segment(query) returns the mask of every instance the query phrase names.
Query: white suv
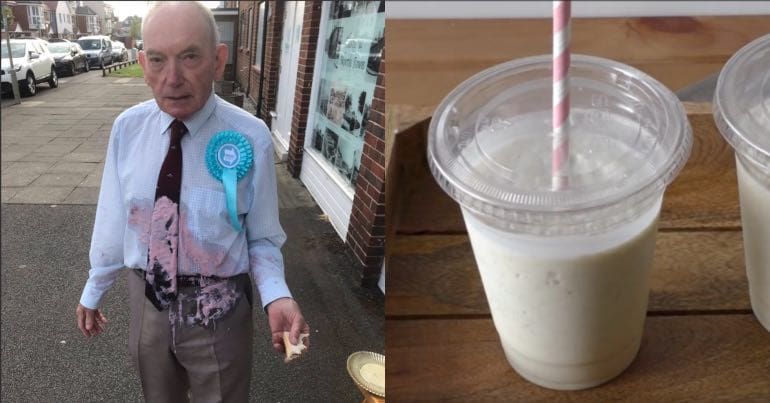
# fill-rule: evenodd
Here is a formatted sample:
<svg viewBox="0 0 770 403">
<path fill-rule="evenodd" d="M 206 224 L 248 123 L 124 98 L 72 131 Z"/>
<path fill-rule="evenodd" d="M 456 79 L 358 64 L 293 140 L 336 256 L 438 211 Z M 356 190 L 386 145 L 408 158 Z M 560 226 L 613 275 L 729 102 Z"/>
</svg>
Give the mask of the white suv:
<svg viewBox="0 0 770 403">
<path fill-rule="evenodd" d="M 51 88 L 55 88 L 59 85 L 55 69 L 55 61 L 47 47 L 47 42 L 40 39 L 11 39 L 10 44 L 14 67 L 21 92 L 25 96 L 33 96 L 37 91 L 37 83 L 47 82 Z M 2 92 L 12 91 L 12 81 L 10 71 L 10 63 L 7 44 L 3 40 L 1 68 L 1 78 Z"/>
</svg>

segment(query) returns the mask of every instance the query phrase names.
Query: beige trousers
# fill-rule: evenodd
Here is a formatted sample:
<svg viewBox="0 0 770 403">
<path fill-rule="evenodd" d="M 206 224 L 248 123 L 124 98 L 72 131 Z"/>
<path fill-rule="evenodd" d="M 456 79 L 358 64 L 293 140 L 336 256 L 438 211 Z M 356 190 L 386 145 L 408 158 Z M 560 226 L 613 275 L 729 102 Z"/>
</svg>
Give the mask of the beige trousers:
<svg viewBox="0 0 770 403">
<path fill-rule="evenodd" d="M 205 325 L 199 323 L 183 324 L 172 329 L 169 318 L 169 309 L 159 312 L 145 296 L 145 281 L 136 270 L 131 270 L 128 277 L 130 309 L 129 350 L 140 377 L 145 398 L 148 403 L 185 402 L 247 402 L 251 375 L 253 326 L 251 305 L 245 296 L 239 299 L 227 315 L 209 322 Z M 179 285 L 179 294 L 196 292 L 188 286 Z M 251 287 L 250 281 L 245 281 L 243 287 Z M 176 309 L 173 303 L 170 309 Z"/>
</svg>

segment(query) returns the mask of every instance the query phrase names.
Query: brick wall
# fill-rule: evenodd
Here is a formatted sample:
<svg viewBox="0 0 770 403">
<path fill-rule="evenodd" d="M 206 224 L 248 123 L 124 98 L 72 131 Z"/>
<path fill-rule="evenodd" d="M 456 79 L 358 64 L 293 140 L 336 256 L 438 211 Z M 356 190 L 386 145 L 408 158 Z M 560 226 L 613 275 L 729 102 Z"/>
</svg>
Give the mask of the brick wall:
<svg viewBox="0 0 770 403">
<path fill-rule="evenodd" d="M 322 1 L 305 2 L 299 60 L 291 128 L 290 143 L 288 153 L 288 169 L 295 179 L 300 176 L 306 125 L 308 119 L 315 60 L 321 16 Z"/>
<path fill-rule="evenodd" d="M 259 14 L 259 1 L 242 1 L 240 2 L 225 2 L 225 4 L 234 7 L 237 3 L 239 14 L 235 29 L 236 37 L 239 33 L 242 15 L 248 18 L 248 9 L 252 8 L 252 19 L 250 44 L 241 43 L 240 39 L 233 52 L 237 52 L 236 71 L 235 78 L 241 89 L 256 107 L 261 93 L 263 98 L 261 108 L 256 113 L 269 127 L 271 123 L 269 112 L 275 108 L 279 67 L 284 5 L 282 1 L 268 1 L 266 9 L 269 16 L 265 26 L 266 36 L 263 56 L 265 68 L 265 77 L 263 83 L 263 88 L 259 88 L 262 74 L 261 65 L 254 64 L 257 51 L 258 36 L 262 36 L 263 32 L 258 32 L 259 22 L 265 17 Z"/>
<path fill-rule="evenodd" d="M 13 16 L 15 20 L 21 27 L 23 31 L 29 31 L 29 24 L 28 9 L 26 5 L 21 5 L 19 6 L 15 6 L 12 8 Z"/>
<path fill-rule="evenodd" d="M 80 15 L 76 15 L 76 26 L 74 27 L 73 28 L 76 34 L 78 31 L 83 35 L 90 34 L 90 33 L 87 29 L 88 24 L 87 21 L 87 16 Z"/>
<path fill-rule="evenodd" d="M 275 109 L 280 62 L 280 51 L 282 31 L 284 7 L 284 2 L 280 1 L 270 1 L 268 6 L 270 9 L 269 16 L 266 26 L 266 45 L 263 56 L 265 69 L 256 76 L 264 75 L 263 86 L 259 89 L 262 99 L 261 109 L 257 111 L 259 117 L 270 127 L 271 121 L 269 112 Z"/>
<path fill-rule="evenodd" d="M 235 68 L 235 79 L 239 84 L 243 92 L 248 88 L 249 74 L 253 60 L 253 51 L 254 45 L 245 43 L 245 41 L 248 35 L 240 36 L 242 20 L 244 17 L 248 22 L 248 10 L 252 8 L 252 14 L 257 12 L 258 3 L 250 1 L 240 1 L 238 5 L 238 18 L 235 22 L 235 35 L 238 39 L 233 50 L 237 56 Z M 252 20 L 251 32 L 253 37 L 256 30 L 256 26 Z"/>
<path fill-rule="evenodd" d="M 355 193 L 352 212 L 346 240 L 363 267 L 361 278 L 362 284 L 366 286 L 375 286 L 379 278 L 385 250 L 385 138 L 385 50 L 384 48 L 371 108 L 369 121 L 367 122 L 360 170 L 355 186 Z"/>
<path fill-rule="evenodd" d="M 255 64 L 255 58 L 258 51 L 257 47 L 258 37 L 262 37 L 265 32 L 259 32 L 258 29 L 259 24 L 263 19 L 265 15 L 259 14 L 259 2 L 257 2 L 254 7 L 254 18 L 252 35 L 253 39 L 251 58 L 249 59 L 250 69 L 251 69 L 250 82 L 246 83 L 242 85 L 242 91 L 246 92 L 246 96 L 251 100 L 254 105 L 257 105 L 260 90 L 259 85 L 261 70 L 261 65 Z M 266 7 L 268 14 L 273 12 L 268 8 L 273 6 L 272 5 Z"/>
<path fill-rule="evenodd" d="M 384 50 L 371 107 L 370 116 L 366 126 L 360 171 L 355 186 L 355 193 L 352 212 L 346 241 L 362 266 L 361 281 L 364 286 L 375 286 L 378 281 L 385 250 L 385 122 L 385 61 Z M 253 64 L 256 50 L 256 36 L 263 33 L 256 32 L 258 23 L 258 3 L 239 2 L 239 13 L 250 7 L 254 8 L 252 52 L 247 53 L 239 49 L 238 79 L 243 91 L 248 91 L 247 96 L 256 104 L 261 94 L 263 100 L 257 115 L 270 126 L 271 122 L 269 112 L 275 109 L 280 63 L 284 7 L 282 2 L 268 1 L 269 16 L 265 29 L 264 71 L 260 71 L 261 66 Z M 300 175 L 306 126 L 308 119 L 316 52 L 319 41 L 318 35 L 320 24 L 322 3 L 318 1 L 306 1 L 305 7 L 292 121 L 287 169 L 295 178 Z M 265 79 L 261 88 L 259 84 L 262 73 Z M 248 69 L 252 72 L 249 78 Z"/>
</svg>

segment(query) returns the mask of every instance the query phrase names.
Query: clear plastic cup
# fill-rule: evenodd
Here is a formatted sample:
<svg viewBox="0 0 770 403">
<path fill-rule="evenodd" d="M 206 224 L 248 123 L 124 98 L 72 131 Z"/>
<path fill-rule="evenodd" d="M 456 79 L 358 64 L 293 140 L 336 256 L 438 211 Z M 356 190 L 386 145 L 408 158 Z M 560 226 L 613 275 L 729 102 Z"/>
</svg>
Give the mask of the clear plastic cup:
<svg viewBox="0 0 770 403">
<path fill-rule="evenodd" d="M 713 104 L 714 117 L 720 132 L 735 150 L 742 223 L 744 248 L 751 303 L 755 315 L 763 326 L 770 332 L 770 35 L 766 35 L 744 46 L 726 63 L 719 76 Z"/>
<path fill-rule="evenodd" d="M 539 385 L 556 389 L 580 389 L 595 386 L 617 376 L 632 362 L 640 346 L 649 293 L 648 280 L 654 252 L 657 223 L 664 190 L 685 164 L 691 150 L 692 132 L 683 107 L 674 94 L 655 79 L 629 66 L 597 57 L 573 55 L 570 70 L 570 161 L 568 189 L 554 191 L 551 187 L 552 58 L 548 55 L 515 60 L 478 73 L 455 88 L 440 104 L 429 127 L 428 160 L 436 180 L 444 190 L 460 204 L 493 319 L 508 361 L 522 376 Z"/>
</svg>

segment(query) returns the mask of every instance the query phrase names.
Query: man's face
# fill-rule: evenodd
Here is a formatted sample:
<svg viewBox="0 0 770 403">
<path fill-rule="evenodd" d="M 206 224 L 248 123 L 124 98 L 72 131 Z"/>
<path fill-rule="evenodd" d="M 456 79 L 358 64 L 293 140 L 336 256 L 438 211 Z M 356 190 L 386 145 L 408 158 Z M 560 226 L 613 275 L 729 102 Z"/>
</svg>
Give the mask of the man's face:
<svg viewBox="0 0 770 403">
<path fill-rule="evenodd" d="M 213 81 L 222 77 L 227 54 L 226 45 L 220 44 L 214 48 L 203 18 L 192 7 L 178 6 L 167 6 L 155 11 L 144 28 L 144 49 L 139 55 L 139 61 L 144 71 L 145 82 L 151 87 L 155 99 L 161 110 L 181 120 L 187 119 L 203 107 L 212 91 Z"/>
</svg>

